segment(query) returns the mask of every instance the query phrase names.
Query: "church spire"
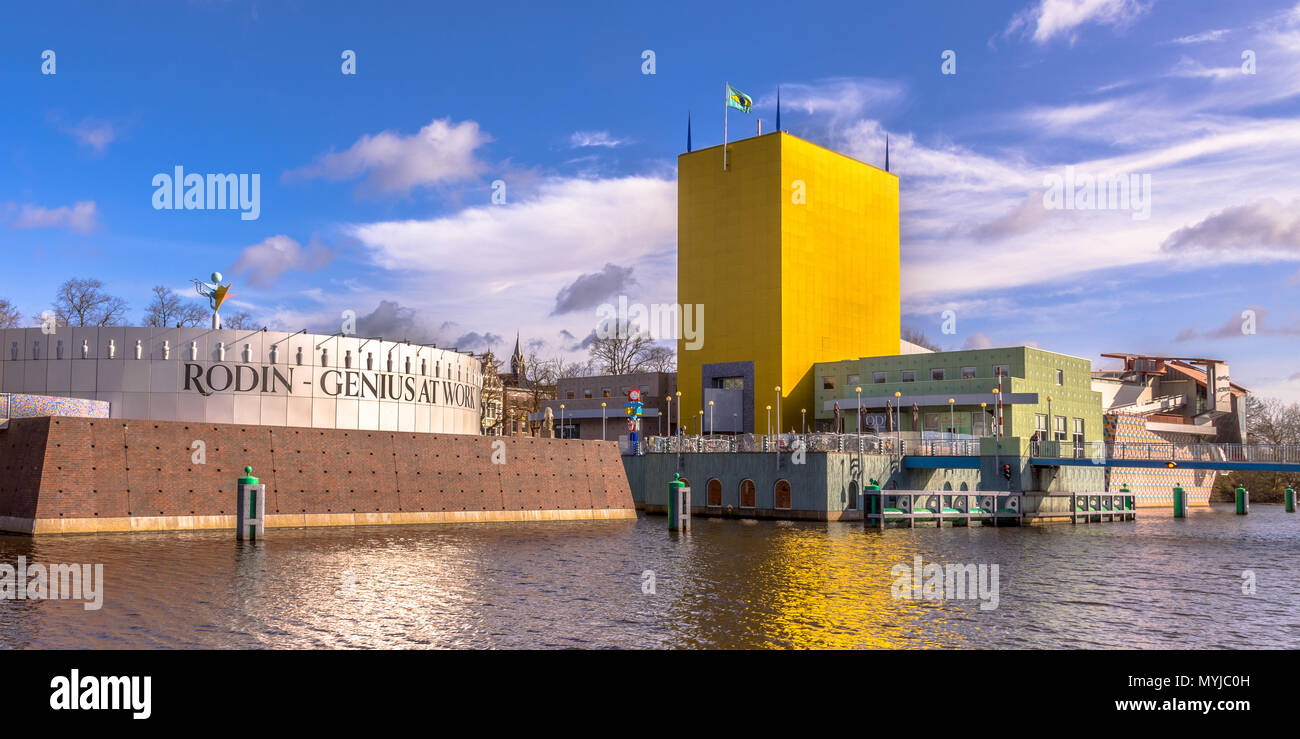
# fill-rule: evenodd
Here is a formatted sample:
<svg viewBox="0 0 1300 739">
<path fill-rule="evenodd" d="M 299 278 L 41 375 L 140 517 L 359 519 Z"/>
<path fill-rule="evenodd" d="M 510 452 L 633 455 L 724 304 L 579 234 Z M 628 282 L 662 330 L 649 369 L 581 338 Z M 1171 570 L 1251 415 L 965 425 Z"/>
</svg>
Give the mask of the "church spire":
<svg viewBox="0 0 1300 739">
<path fill-rule="evenodd" d="M 521 351 L 519 333 L 517 330 L 516 344 L 510 361 L 511 365 L 511 373 L 516 375 L 518 380 L 522 378 L 525 373 L 526 363 Z"/>
</svg>

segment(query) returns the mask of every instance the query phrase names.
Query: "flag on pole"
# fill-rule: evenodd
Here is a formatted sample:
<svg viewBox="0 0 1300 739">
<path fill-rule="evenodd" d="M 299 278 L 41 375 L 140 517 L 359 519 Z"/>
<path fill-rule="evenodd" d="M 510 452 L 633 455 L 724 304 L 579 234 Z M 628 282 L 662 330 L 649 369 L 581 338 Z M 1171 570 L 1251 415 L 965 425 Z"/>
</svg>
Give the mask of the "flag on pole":
<svg viewBox="0 0 1300 739">
<path fill-rule="evenodd" d="M 746 113 L 750 113 L 752 106 L 752 99 L 744 93 L 727 84 L 727 107 L 736 109 Z"/>
</svg>

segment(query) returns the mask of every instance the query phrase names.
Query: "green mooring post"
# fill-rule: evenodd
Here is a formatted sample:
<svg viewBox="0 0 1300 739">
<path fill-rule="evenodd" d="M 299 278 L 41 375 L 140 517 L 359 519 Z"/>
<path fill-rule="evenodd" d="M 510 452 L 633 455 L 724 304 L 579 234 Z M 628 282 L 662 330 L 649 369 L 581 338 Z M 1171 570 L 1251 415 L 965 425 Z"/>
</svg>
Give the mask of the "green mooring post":
<svg viewBox="0 0 1300 739">
<path fill-rule="evenodd" d="M 264 535 L 265 486 L 259 483 L 259 479 L 253 476 L 251 466 L 245 466 L 245 476 L 238 479 L 236 508 L 237 514 L 237 540 L 243 541 L 246 537 L 252 540 Z"/>
<path fill-rule="evenodd" d="M 1173 501 L 1174 517 L 1178 518 L 1182 518 L 1186 517 L 1186 491 L 1180 486 L 1173 487 Z"/>
<path fill-rule="evenodd" d="M 669 531 L 675 531 L 690 530 L 690 488 L 681 479 L 680 473 L 675 473 L 675 479 L 668 483 L 668 505 Z"/>
<path fill-rule="evenodd" d="M 1285 495 L 1285 508 L 1286 512 L 1295 513 L 1295 508 L 1296 492 L 1293 488 L 1288 486 L 1285 490 L 1284 497 Z"/>
<path fill-rule="evenodd" d="M 880 493 L 881 488 L 876 479 L 870 478 L 869 483 L 864 490 L 863 502 L 864 508 L 864 526 L 871 526 L 870 514 L 878 514 L 877 525 L 883 529 L 883 523 L 882 506 L 883 498 Z"/>
<path fill-rule="evenodd" d="M 1240 486 L 1235 490 L 1236 515 L 1246 515 L 1249 511 L 1249 493 L 1244 487 Z"/>
</svg>

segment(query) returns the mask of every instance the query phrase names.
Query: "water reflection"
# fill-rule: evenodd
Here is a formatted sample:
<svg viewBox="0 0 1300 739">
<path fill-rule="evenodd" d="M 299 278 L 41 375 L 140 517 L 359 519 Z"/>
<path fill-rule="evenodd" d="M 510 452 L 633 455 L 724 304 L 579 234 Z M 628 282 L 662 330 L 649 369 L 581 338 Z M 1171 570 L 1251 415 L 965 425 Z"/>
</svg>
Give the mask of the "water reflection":
<svg viewBox="0 0 1300 739">
<path fill-rule="evenodd" d="M 1300 645 L 1300 600 L 1293 571 L 1300 518 L 1273 506 L 1256 506 L 1248 518 L 1201 510 L 1184 520 L 1145 510 L 1137 524 L 864 532 L 860 525 L 697 519 L 690 533 L 669 534 L 662 516 L 622 521 L 272 531 L 264 541 L 239 543 L 223 532 L 30 538 L 0 535 L 0 562 L 104 563 L 104 606 L 93 612 L 72 601 L 0 601 L 0 648 L 392 648 L 396 647 L 479 648 L 818 648 L 1153 647 L 1270 648 Z M 894 600 L 890 568 L 918 556 L 929 564 L 998 564 L 1001 584 L 997 610 L 981 611 L 978 601 Z M 1242 594 L 1244 570 L 1255 572 L 1257 592 Z M 654 595 L 642 593 L 644 571 L 654 572 Z"/>
</svg>

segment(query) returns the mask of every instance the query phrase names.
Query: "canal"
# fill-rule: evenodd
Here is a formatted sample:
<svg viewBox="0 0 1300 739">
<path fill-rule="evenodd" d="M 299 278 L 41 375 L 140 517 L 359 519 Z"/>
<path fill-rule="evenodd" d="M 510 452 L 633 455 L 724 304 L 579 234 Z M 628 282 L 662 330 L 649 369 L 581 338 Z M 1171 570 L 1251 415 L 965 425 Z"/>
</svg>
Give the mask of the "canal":
<svg viewBox="0 0 1300 739">
<path fill-rule="evenodd" d="M 0 536 L 0 565 L 103 564 L 102 607 L 93 611 L 71 600 L 0 600 L 0 648 L 1278 648 L 1300 647 L 1300 515 L 1258 504 L 1247 517 L 1233 515 L 1230 506 L 1194 510 L 1182 521 L 1163 510 L 1141 510 L 1138 522 L 1010 528 L 900 529 L 878 534 L 849 523 L 822 524 L 697 518 L 689 534 L 670 534 L 661 515 L 628 521 L 274 530 L 259 544 L 238 544 L 229 532 L 42 537 Z M 923 564 L 997 566 L 997 597 L 936 600 L 893 597 L 899 572 L 913 573 L 918 557 Z"/>
</svg>

